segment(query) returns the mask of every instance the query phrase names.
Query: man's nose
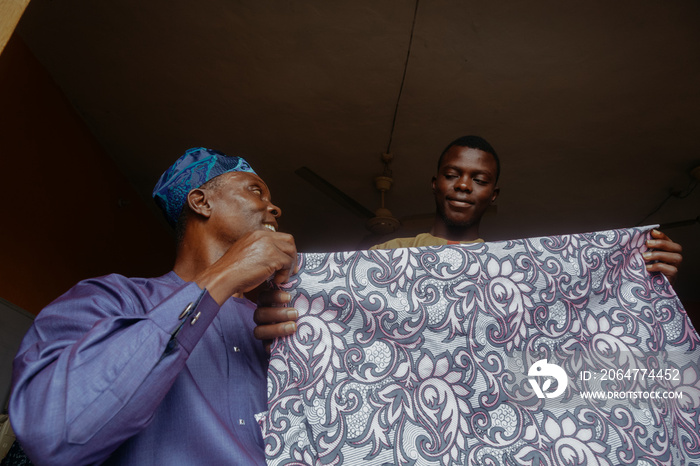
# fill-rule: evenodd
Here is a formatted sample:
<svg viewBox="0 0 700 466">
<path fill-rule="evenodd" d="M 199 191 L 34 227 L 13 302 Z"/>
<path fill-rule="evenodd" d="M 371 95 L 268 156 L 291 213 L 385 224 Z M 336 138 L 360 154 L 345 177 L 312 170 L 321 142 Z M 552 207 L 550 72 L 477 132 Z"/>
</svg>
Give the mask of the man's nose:
<svg viewBox="0 0 700 466">
<path fill-rule="evenodd" d="M 461 191 L 470 192 L 472 191 L 472 182 L 470 178 L 465 176 L 466 177 L 460 177 L 457 184 L 456 184 L 455 188 Z"/>
<path fill-rule="evenodd" d="M 280 208 L 275 205 L 270 203 L 268 207 L 268 211 L 276 218 L 278 218 L 280 217 L 282 212 Z"/>
</svg>

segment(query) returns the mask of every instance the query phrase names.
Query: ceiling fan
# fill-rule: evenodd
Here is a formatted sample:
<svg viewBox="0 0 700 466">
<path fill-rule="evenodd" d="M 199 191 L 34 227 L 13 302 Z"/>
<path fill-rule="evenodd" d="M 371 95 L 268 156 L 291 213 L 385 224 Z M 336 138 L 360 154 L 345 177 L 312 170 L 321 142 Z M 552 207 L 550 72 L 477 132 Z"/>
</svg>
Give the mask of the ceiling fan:
<svg viewBox="0 0 700 466">
<path fill-rule="evenodd" d="M 296 174 L 327 195 L 345 208 L 359 216 L 366 219 L 365 225 L 372 234 L 380 236 L 395 232 L 401 225 L 400 221 L 395 217 L 385 205 L 385 194 L 391 187 L 393 180 L 389 166 L 393 158 L 390 150 L 402 92 L 405 81 L 411 50 L 412 41 L 414 33 L 419 4 L 419 0 L 416 0 L 412 24 L 408 44 L 408 48 L 401 82 L 395 107 L 387 150 L 381 155 L 384 166 L 383 174 L 374 178 L 376 188 L 381 194 L 380 207 L 373 212 L 362 205 L 307 167 L 301 167 L 295 171 Z"/>
<path fill-rule="evenodd" d="M 294 172 L 320 191 L 324 193 L 340 205 L 361 218 L 365 219 L 365 226 L 372 233 L 380 236 L 395 232 L 401 225 L 400 220 L 393 216 L 391 212 L 385 205 L 385 193 L 390 190 L 393 180 L 388 166 L 392 159 L 391 154 L 386 153 L 381 156 L 385 166 L 384 173 L 374 178 L 376 188 L 381 194 L 381 200 L 380 205 L 374 212 L 367 208 L 307 167 L 301 167 Z"/>
</svg>

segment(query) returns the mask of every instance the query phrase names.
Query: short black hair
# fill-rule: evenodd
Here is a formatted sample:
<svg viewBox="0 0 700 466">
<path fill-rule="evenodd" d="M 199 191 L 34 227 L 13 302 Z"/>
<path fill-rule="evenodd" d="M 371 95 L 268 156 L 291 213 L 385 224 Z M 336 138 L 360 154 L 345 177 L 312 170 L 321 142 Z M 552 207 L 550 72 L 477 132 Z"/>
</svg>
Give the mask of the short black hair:
<svg viewBox="0 0 700 466">
<path fill-rule="evenodd" d="M 439 158 L 437 167 L 438 173 L 444 157 L 452 146 L 465 147 L 481 150 L 492 155 L 496 163 L 497 170 L 496 175 L 496 180 L 497 182 L 500 175 L 500 161 L 496 152 L 490 144 L 484 139 L 478 136 L 468 135 L 456 139 L 453 141 L 444 149 Z"/>
</svg>

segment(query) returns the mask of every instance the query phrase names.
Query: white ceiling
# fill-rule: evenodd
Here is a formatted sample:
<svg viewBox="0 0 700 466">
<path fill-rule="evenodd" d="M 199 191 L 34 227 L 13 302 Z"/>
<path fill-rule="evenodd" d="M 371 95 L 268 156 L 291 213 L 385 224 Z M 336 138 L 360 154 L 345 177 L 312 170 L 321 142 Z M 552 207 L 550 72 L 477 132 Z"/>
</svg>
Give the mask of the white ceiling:
<svg viewBox="0 0 700 466">
<path fill-rule="evenodd" d="M 497 209 L 482 222 L 482 236 L 491 240 L 595 230 L 692 219 L 700 216 L 700 188 L 683 198 L 672 197 L 648 217 L 672 192 L 687 195 L 691 168 L 700 164 L 700 2 L 647 0 L 567 2 L 432 0 L 412 0 L 374 1 L 280 0 L 114 1 L 32 0 L 18 30 L 106 149 L 145 198 L 162 171 L 187 148 L 201 145 L 246 157 L 269 184 L 275 201 L 283 210 L 282 227 L 296 236 L 300 251 L 355 249 L 376 242 L 364 227 L 364 221 L 293 173 L 306 165 L 372 211 L 381 202 L 372 179 L 382 171 L 380 156 L 391 145 L 394 186 L 387 196 L 387 207 L 404 222 L 403 237 L 428 228 L 433 205 L 429 185 L 438 154 L 451 139 L 467 134 L 479 134 L 491 142 L 502 159 L 501 195 Z M 685 261 L 677 287 L 680 296 L 700 302 L 700 223 L 666 231 L 685 248 Z M 416 11 L 415 27 L 393 135 L 391 131 Z"/>
</svg>

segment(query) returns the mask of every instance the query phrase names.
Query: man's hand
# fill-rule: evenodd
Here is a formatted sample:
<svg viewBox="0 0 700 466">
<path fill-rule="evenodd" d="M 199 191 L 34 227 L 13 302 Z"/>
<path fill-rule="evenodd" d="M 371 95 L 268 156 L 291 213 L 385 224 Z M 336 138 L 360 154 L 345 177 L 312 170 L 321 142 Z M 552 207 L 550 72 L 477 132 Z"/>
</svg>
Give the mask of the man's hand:
<svg viewBox="0 0 700 466">
<path fill-rule="evenodd" d="M 221 304 L 234 295 L 240 295 L 254 289 L 271 277 L 274 283 L 285 283 L 296 268 L 296 247 L 292 235 L 266 230 L 256 230 L 244 236 L 238 240 L 211 266 L 201 273 L 193 280 L 201 287 L 207 289 L 214 300 Z"/>
<path fill-rule="evenodd" d="M 278 290 L 264 290 L 259 293 L 258 298 L 258 307 L 255 311 L 254 316 L 254 320 L 257 325 L 254 331 L 254 336 L 258 339 L 263 340 L 268 353 L 270 350 L 271 343 L 274 338 L 281 337 L 293 334 L 296 330 L 296 320 L 298 316 L 297 310 L 293 308 L 285 307 L 290 301 L 291 297 L 289 293 Z"/>
<path fill-rule="evenodd" d="M 651 231 L 652 239 L 647 240 L 646 244 L 649 250 L 643 254 L 647 270 L 651 272 L 661 272 L 668 278 L 669 282 L 673 283 L 677 275 L 679 267 L 682 261 L 682 246 L 674 242 L 665 234 L 657 229 Z"/>
</svg>

